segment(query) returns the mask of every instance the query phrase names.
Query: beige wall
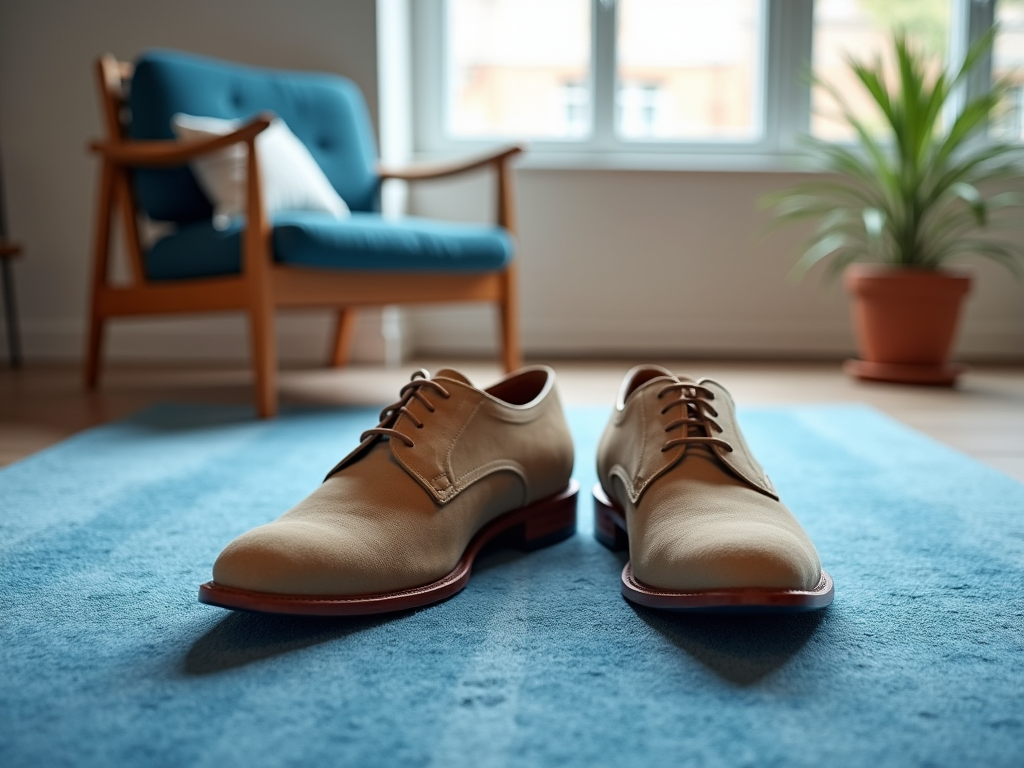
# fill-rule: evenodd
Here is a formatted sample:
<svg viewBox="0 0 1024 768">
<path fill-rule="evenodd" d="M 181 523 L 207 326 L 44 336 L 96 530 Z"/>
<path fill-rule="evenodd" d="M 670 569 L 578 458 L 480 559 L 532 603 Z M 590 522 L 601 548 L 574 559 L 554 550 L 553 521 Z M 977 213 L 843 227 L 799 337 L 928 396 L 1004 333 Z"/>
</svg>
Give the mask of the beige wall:
<svg viewBox="0 0 1024 768">
<path fill-rule="evenodd" d="M 841 285 L 825 286 L 816 272 L 796 285 L 786 280 L 801 233 L 787 230 L 762 239 L 765 215 L 758 207 L 758 197 L 804 179 L 787 173 L 742 173 L 524 170 L 518 173 L 524 337 L 526 348 L 534 353 L 613 354 L 631 356 L 643 353 L 835 357 L 853 352 L 848 303 Z M 977 260 L 969 264 L 977 278 L 957 345 L 961 358 L 1024 359 L 1024 286 L 999 267 Z M 414 347 L 428 351 L 489 349 L 494 334 L 492 312 L 468 309 L 419 310 L 412 326 Z M 441 183 L 414 191 L 413 206 L 418 213 L 451 218 L 464 211 L 483 220 L 491 205 L 485 178 L 471 182 Z"/>
<path fill-rule="evenodd" d="M 563 171 L 523 168 L 519 173 L 523 323 L 527 353 L 843 355 L 853 348 L 842 290 L 822 290 L 814 277 L 795 287 L 785 280 L 796 235 L 784 232 L 762 244 L 757 198 L 794 178 L 784 174 L 599 171 Z M 361 85 L 376 115 L 377 89 L 375 6 L 374 0 L 238 0 L 155 2 L 4 0 L 0 5 L 0 130 L 11 233 L 28 247 L 17 274 L 27 352 L 32 358 L 77 358 L 81 351 L 95 168 L 83 147 L 100 132 L 91 60 L 106 49 L 126 59 L 151 46 L 173 47 L 261 65 L 327 70 L 347 74 Z M 112 352 L 122 357 L 245 358 L 246 348 L 241 318 L 115 323 Z M 973 267 L 978 277 L 959 344 L 961 357 L 1024 358 L 1024 286 L 980 261 Z M 413 349 L 447 354 L 492 353 L 495 335 L 493 313 L 484 308 L 416 310 L 406 324 Z M 489 189 L 482 181 L 436 183 L 415 193 L 412 209 L 420 214 L 484 219 L 489 211 Z M 280 324 L 283 356 L 313 362 L 326 348 L 328 325 L 322 314 L 286 317 Z"/>
</svg>

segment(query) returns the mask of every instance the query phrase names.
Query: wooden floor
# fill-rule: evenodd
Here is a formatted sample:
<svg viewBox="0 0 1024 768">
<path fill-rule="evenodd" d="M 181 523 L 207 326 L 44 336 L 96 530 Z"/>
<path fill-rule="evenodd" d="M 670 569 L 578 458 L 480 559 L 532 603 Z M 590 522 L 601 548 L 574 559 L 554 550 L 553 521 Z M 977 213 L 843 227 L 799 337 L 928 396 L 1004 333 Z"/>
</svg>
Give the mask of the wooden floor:
<svg viewBox="0 0 1024 768">
<path fill-rule="evenodd" d="M 711 376 L 727 386 L 739 404 L 851 402 L 868 403 L 911 426 L 1024 482 L 1024 367 L 974 367 L 956 389 L 912 387 L 854 382 L 843 375 L 836 363 L 763 363 L 707 361 L 658 361 L 676 371 L 693 376 Z M 79 368 L 66 365 L 31 365 L 19 371 L 0 369 L 0 465 L 15 461 L 83 429 L 118 418 L 153 403 L 172 401 L 249 404 L 252 396 L 249 372 L 241 368 L 141 366 L 110 366 L 97 393 L 82 391 Z M 335 405 L 356 404 L 382 404 L 393 401 L 412 371 L 421 366 L 435 370 L 449 361 L 417 361 L 393 370 L 369 365 L 337 369 L 283 371 L 281 389 L 283 402 Z M 611 405 L 628 362 L 547 361 L 557 372 L 564 402 Z M 496 365 L 474 361 L 454 364 L 476 383 L 485 386 L 500 376 Z"/>
</svg>

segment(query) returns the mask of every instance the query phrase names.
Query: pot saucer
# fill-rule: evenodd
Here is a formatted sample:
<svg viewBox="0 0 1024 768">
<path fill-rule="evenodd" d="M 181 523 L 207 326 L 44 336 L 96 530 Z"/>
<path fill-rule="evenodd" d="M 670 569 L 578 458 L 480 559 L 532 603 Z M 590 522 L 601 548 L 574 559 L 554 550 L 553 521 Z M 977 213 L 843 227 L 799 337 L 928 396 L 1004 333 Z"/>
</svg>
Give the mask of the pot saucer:
<svg viewBox="0 0 1024 768">
<path fill-rule="evenodd" d="M 956 381 L 957 377 L 966 370 L 965 366 L 954 364 L 902 364 L 873 362 L 856 359 L 847 359 L 843 365 L 843 370 L 848 374 L 858 379 L 896 383 L 941 386 L 952 386 Z"/>
</svg>

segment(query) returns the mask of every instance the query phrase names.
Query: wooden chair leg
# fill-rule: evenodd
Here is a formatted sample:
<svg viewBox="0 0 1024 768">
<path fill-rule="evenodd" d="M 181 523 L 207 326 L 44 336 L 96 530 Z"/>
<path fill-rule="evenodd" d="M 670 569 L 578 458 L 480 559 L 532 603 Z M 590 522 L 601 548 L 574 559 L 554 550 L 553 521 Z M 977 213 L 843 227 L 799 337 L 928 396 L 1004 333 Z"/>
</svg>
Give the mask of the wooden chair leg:
<svg viewBox="0 0 1024 768">
<path fill-rule="evenodd" d="M 3 290 L 8 340 L 8 353 L 11 368 L 20 368 L 22 360 L 16 301 L 12 270 L 9 258 L 0 257 L 0 265 L 2 265 Z"/>
<path fill-rule="evenodd" d="M 98 384 L 103 347 L 105 326 L 106 319 L 93 310 L 90 314 L 86 348 L 85 371 L 85 385 L 87 389 L 92 390 L 96 388 Z"/>
<path fill-rule="evenodd" d="M 499 304 L 502 347 L 502 356 L 505 372 L 510 373 L 523 366 L 520 338 L 518 300 L 518 287 L 516 265 L 512 263 L 502 276 L 502 297 Z"/>
<path fill-rule="evenodd" d="M 246 142 L 247 223 L 243 239 L 243 273 L 249 294 L 248 308 L 251 333 L 256 393 L 256 409 L 260 418 L 270 418 L 276 415 L 278 402 L 276 380 L 277 368 L 274 289 L 271 272 L 272 259 L 270 242 L 271 228 L 263 206 L 257 154 L 254 137 Z"/>
<path fill-rule="evenodd" d="M 96 227 L 94 235 L 92 280 L 85 355 L 84 382 L 87 389 L 95 389 L 98 383 L 106 318 L 100 314 L 98 307 L 100 292 L 106 287 L 112 217 L 112 205 L 115 175 L 114 170 L 109 163 L 104 163 L 102 168 L 97 203 L 97 214 Z"/>
<path fill-rule="evenodd" d="M 249 315 L 256 394 L 256 409 L 260 418 L 273 418 L 277 412 L 277 403 L 276 375 L 277 371 L 276 342 L 274 323 L 274 315 L 272 306 L 251 309 Z"/>
<path fill-rule="evenodd" d="M 357 312 L 351 308 L 342 308 L 338 311 L 335 332 L 331 355 L 331 366 L 336 367 L 343 367 L 348 363 L 350 356 L 355 327 L 357 322 Z"/>
<path fill-rule="evenodd" d="M 501 276 L 501 298 L 499 304 L 504 371 L 510 373 L 522 366 L 519 326 L 517 263 L 512 261 Z M 496 168 L 497 198 L 497 223 L 514 236 L 516 229 L 516 219 L 512 169 L 507 156 L 498 163 Z"/>
</svg>

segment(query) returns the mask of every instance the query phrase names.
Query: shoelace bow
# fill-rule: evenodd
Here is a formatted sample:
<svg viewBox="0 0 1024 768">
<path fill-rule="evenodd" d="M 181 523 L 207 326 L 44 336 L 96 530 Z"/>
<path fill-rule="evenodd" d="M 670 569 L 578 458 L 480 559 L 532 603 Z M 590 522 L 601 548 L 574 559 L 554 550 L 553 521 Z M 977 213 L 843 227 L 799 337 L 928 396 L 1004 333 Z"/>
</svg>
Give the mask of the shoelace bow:
<svg viewBox="0 0 1024 768">
<path fill-rule="evenodd" d="M 663 387 L 656 396 L 660 400 L 668 393 L 675 391 L 680 395 L 661 409 L 662 416 L 675 406 L 683 405 L 685 416 L 669 423 L 665 428 L 665 433 L 685 426 L 686 435 L 667 440 L 660 451 L 664 452 L 679 445 L 694 444 L 715 445 L 729 452 L 734 450 L 730 443 L 709 433 L 712 429 L 720 434 L 723 430 L 714 419 L 718 414 L 709 401 L 714 399 L 714 393 L 701 385 L 685 382 L 678 382 Z"/>
<path fill-rule="evenodd" d="M 415 446 L 414 439 L 391 427 L 400 415 L 406 415 L 413 423 L 418 430 L 424 427 L 423 422 L 406 407 L 414 400 L 418 400 L 431 414 L 436 410 L 434 406 L 427 398 L 423 390 L 428 389 L 434 390 L 445 399 L 450 398 L 450 393 L 439 383 L 430 379 L 428 370 L 420 369 L 412 374 L 411 381 L 401 388 L 399 400 L 383 409 L 379 417 L 380 423 L 377 427 L 364 431 L 360 437 L 360 442 L 364 441 L 368 436 L 377 435 L 400 439 L 410 448 Z"/>
</svg>

